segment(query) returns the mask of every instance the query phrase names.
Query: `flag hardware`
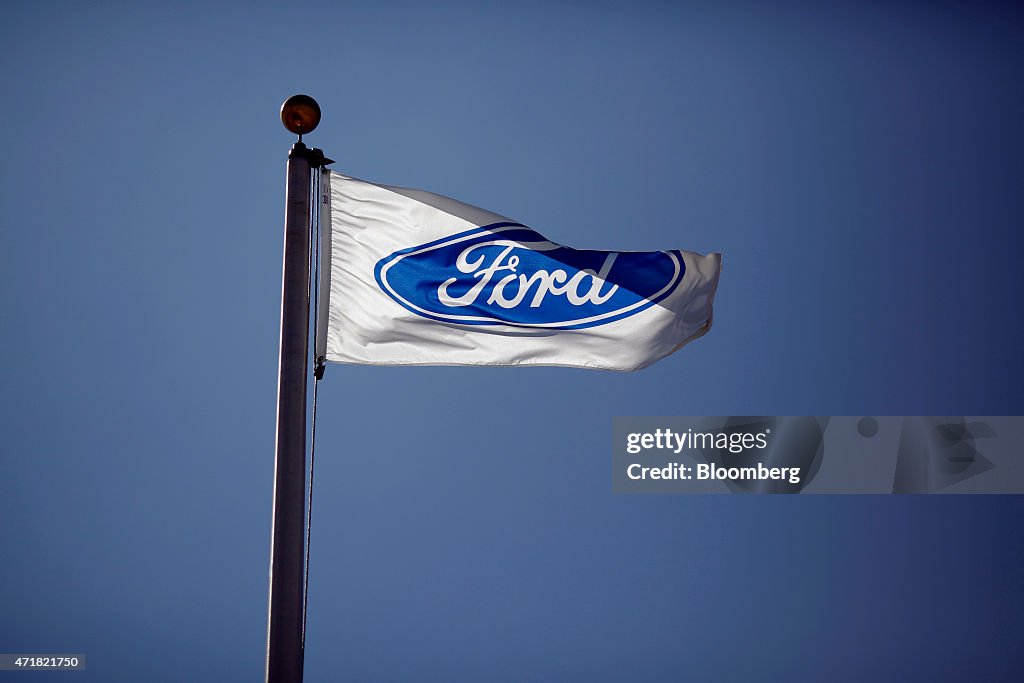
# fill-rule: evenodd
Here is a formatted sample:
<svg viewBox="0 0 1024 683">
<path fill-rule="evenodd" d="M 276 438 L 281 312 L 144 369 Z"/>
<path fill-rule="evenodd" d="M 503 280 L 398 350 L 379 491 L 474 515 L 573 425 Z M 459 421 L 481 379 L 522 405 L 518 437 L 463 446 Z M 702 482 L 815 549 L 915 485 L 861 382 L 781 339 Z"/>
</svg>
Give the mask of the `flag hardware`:
<svg viewBox="0 0 1024 683">
<path fill-rule="evenodd" d="M 300 143 L 302 135 L 313 131 L 319 124 L 321 117 L 321 111 L 317 102 L 312 98 L 303 94 L 298 94 L 290 97 L 284 102 L 281 108 L 280 115 L 283 124 L 287 130 L 298 135 Z"/>
<path fill-rule="evenodd" d="M 319 148 L 309 148 L 299 140 L 294 144 L 289 153 L 289 158 L 302 158 L 307 161 L 311 169 L 319 169 L 326 168 L 326 166 L 334 163 L 334 160 L 327 158 Z"/>
<path fill-rule="evenodd" d="M 289 131 L 300 136 L 289 151 L 286 172 L 286 206 L 282 290 L 274 482 L 268 609 L 266 683 L 301 683 L 303 667 L 306 582 L 306 412 L 309 365 L 309 347 L 312 201 L 320 199 L 311 197 L 312 171 L 319 173 L 330 161 L 319 149 L 309 149 L 302 141 L 302 135 L 315 129 L 320 119 L 320 108 L 309 96 L 297 95 L 288 99 L 281 108 L 281 121 Z"/>
</svg>

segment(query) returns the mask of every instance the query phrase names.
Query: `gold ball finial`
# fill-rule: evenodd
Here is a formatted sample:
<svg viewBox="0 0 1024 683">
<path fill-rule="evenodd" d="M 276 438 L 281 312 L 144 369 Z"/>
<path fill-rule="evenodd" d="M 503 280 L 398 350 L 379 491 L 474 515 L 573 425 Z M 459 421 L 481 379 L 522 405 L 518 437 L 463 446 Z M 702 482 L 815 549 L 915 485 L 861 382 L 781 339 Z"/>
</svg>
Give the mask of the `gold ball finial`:
<svg viewBox="0 0 1024 683">
<path fill-rule="evenodd" d="M 321 111 L 317 102 L 312 98 L 303 94 L 298 94 L 290 97 L 283 103 L 280 114 L 283 125 L 291 132 L 300 136 L 311 132 L 318 126 L 321 116 Z"/>
</svg>

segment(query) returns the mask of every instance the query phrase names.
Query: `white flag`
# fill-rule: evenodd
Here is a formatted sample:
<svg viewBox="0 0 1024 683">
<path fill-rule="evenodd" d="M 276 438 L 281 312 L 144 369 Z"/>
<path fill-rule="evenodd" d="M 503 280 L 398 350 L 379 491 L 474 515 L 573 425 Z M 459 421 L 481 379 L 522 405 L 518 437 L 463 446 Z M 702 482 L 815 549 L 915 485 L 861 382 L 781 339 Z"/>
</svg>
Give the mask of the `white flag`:
<svg viewBox="0 0 1024 683">
<path fill-rule="evenodd" d="M 551 242 L 536 232 L 505 217 L 429 192 L 374 184 L 324 170 L 321 216 L 321 279 L 317 355 L 333 362 L 384 365 L 457 365 L 564 366 L 636 371 L 667 355 L 708 331 L 712 322 L 712 303 L 721 268 L 721 254 L 701 255 L 684 251 L 630 252 L 575 250 Z"/>
</svg>

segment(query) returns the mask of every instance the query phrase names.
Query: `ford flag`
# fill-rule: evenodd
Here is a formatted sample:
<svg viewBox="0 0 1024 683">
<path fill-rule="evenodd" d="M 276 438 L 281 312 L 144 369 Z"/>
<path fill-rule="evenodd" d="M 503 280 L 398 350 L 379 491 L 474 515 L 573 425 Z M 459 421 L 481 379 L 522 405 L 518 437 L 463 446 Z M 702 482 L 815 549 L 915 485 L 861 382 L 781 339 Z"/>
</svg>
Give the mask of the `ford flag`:
<svg viewBox="0 0 1024 683">
<path fill-rule="evenodd" d="M 549 365 L 621 370 L 637 370 L 671 353 L 711 328 L 713 299 L 721 267 L 720 254 L 701 255 L 684 251 L 628 252 L 577 250 L 554 243 L 531 229 L 512 220 L 442 196 L 416 190 L 374 184 L 325 170 L 321 212 L 321 287 L 317 355 L 333 362 L 388 365 Z"/>
</svg>

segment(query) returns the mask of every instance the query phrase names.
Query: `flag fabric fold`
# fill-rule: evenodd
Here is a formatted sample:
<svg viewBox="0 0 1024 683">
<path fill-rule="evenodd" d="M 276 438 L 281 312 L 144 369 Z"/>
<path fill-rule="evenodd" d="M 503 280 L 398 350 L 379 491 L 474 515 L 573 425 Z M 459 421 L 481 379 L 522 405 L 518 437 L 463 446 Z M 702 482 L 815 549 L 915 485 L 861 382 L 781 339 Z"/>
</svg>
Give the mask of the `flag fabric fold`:
<svg viewBox="0 0 1024 683">
<path fill-rule="evenodd" d="M 636 371 L 666 356 L 708 331 L 712 323 L 712 304 L 721 268 L 721 254 L 701 255 L 685 251 L 629 252 L 578 250 L 559 245 L 511 219 L 434 193 L 369 183 L 325 169 L 322 183 L 320 304 L 316 340 L 317 355 L 333 362 L 382 365 L 563 366 Z"/>
</svg>

